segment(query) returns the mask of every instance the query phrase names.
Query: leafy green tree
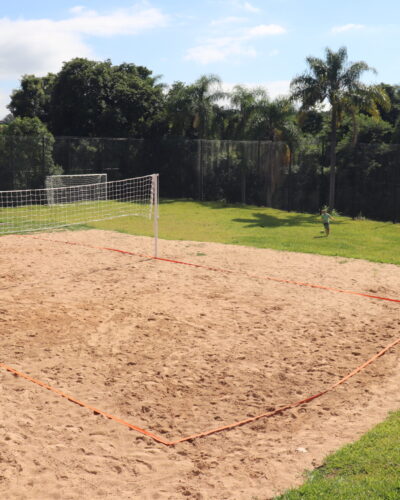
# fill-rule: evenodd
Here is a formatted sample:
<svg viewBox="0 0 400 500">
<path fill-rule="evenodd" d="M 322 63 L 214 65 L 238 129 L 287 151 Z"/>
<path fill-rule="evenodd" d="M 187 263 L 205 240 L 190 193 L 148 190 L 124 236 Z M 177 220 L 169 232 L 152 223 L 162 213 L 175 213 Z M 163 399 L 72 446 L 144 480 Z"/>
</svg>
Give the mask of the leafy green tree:
<svg viewBox="0 0 400 500">
<path fill-rule="evenodd" d="M 219 77 L 211 74 L 212 75 L 203 75 L 192 84 L 189 89 L 191 97 L 192 127 L 196 132 L 196 136 L 200 138 L 207 138 L 212 127 L 212 123 L 215 115 L 215 105 L 217 102 L 225 97 L 225 93 L 221 90 L 221 81 Z"/>
<path fill-rule="evenodd" d="M 230 122 L 231 139 L 241 140 L 250 139 L 254 139 L 254 124 L 266 108 L 266 106 L 269 102 L 267 92 L 261 87 L 250 89 L 240 85 L 236 85 L 229 97 L 233 111 Z"/>
<path fill-rule="evenodd" d="M 194 109 L 193 98 L 190 86 L 185 85 L 183 82 L 178 81 L 173 83 L 166 96 L 166 109 L 169 125 L 169 132 L 172 136 L 185 137 L 190 137 L 194 135 L 193 123 Z"/>
<path fill-rule="evenodd" d="M 53 153 L 54 138 L 43 123 L 37 118 L 20 118 L 18 117 L 7 126 L 0 131 L 0 146 L 1 150 L 0 161 L 0 180 L 3 189 L 24 189 L 43 188 L 45 177 L 52 174 L 62 173 L 60 168 L 54 164 Z"/>
<path fill-rule="evenodd" d="M 383 89 L 388 96 L 390 101 L 390 106 L 388 109 L 387 107 L 383 108 L 378 104 L 378 108 L 382 119 L 388 122 L 392 125 L 396 124 L 400 117 L 400 85 L 391 85 L 382 83 L 378 86 Z"/>
<path fill-rule="evenodd" d="M 384 88 L 378 85 L 373 85 L 369 86 L 361 84 L 352 94 L 344 96 L 341 108 L 351 116 L 352 124 L 352 145 L 354 146 L 358 139 L 360 118 L 364 112 L 374 118 L 377 121 L 381 119 L 380 109 L 386 112 L 389 112 L 391 106 L 390 99 Z"/>
<path fill-rule="evenodd" d="M 309 67 L 307 72 L 294 78 L 291 83 L 292 98 L 301 101 L 303 109 L 313 108 L 317 104 L 329 103 L 330 107 L 330 175 L 329 198 L 329 207 L 333 209 L 335 198 L 335 181 L 336 159 L 337 130 L 340 114 L 344 100 L 348 101 L 359 92 L 362 87 L 360 80 L 361 75 L 366 71 L 374 70 L 363 61 L 348 64 L 347 48 L 343 47 L 336 52 L 326 48 L 325 60 L 311 56 L 306 59 Z"/>
<path fill-rule="evenodd" d="M 107 90 L 108 94 L 105 99 L 106 112 L 102 117 L 99 135 L 112 137 L 121 136 L 145 137 L 153 134 L 164 118 L 163 114 L 165 104 L 163 91 L 165 86 L 158 82 L 159 77 L 153 76 L 151 71 L 142 66 L 124 63 L 118 66 L 111 66 L 110 86 Z"/>
<path fill-rule="evenodd" d="M 217 105 L 218 101 L 224 98 L 225 94 L 221 89 L 221 81 L 219 77 L 215 75 L 203 75 L 191 85 L 186 85 L 181 82 L 175 82 L 169 90 L 166 100 L 166 104 L 170 125 L 170 133 L 174 135 L 201 138 L 209 138 L 212 134 L 214 129 L 213 122 L 218 112 Z"/>
<path fill-rule="evenodd" d="M 298 112 L 297 117 L 297 121 L 301 130 L 305 134 L 310 134 L 316 136 L 322 131 L 323 123 L 323 113 L 314 109 L 310 109 L 306 111 L 305 110 Z"/>
<path fill-rule="evenodd" d="M 272 101 L 266 100 L 261 101 L 252 124 L 254 138 L 260 140 L 265 140 L 276 141 L 283 140 L 288 128 L 294 127 L 295 110 L 291 100 L 284 98 L 278 98 Z"/>
<path fill-rule="evenodd" d="M 49 115 L 51 99 L 51 95 L 54 83 L 55 75 L 50 73 L 44 77 L 37 77 L 34 75 L 24 75 L 21 80 L 21 86 L 19 90 L 14 90 L 11 96 L 11 100 L 8 108 L 15 117 L 28 117 L 32 118 L 37 117 L 42 121 L 47 123 L 49 119 Z"/>
<path fill-rule="evenodd" d="M 109 137 L 128 136 L 142 137 L 156 128 L 157 122 L 162 121 L 164 105 L 163 85 L 158 83 L 158 77 L 152 75 L 151 71 L 144 67 L 125 63 L 114 67 L 110 61 L 99 62 L 81 58 L 76 58 L 64 64 L 60 72 L 55 75 L 50 74 L 42 78 L 27 74 L 22 78 L 21 87 L 13 92 L 9 108 L 14 115 L 20 117 L 37 117 L 47 124 L 49 128 L 54 134 L 64 136 L 105 136 Z"/>
</svg>

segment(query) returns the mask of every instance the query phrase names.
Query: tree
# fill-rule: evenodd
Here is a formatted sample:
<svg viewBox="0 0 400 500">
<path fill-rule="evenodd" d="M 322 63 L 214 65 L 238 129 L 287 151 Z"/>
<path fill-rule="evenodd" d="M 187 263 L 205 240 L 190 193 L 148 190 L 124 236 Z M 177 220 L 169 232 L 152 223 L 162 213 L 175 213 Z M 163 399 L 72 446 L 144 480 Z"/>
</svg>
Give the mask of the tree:
<svg viewBox="0 0 400 500">
<path fill-rule="evenodd" d="M 174 136 L 187 137 L 191 137 L 193 134 L 193 112 L 194 114 L 193 98 L 191 88 L 182 82 L 178 81 L 173 83 L 166 96 L 166 108 L 169 125 L 169 133 Z"/>
<path fill-rule="evenodd" d="M 330 165 L 329 206 L 331 210 L 334 206 L 335 193 L 336 148 L 337 140 L 337 130 L 338 122 L 344 101 L 350 101 L 359 92 L 362 87 L 360 80 L 361 75 L 366 71 L 375 71 L 363 61 L 352 63 L 347 62 L 348 57 L 346 48 L 342 47 L 336 53 L 327 47 L 324 60 L 314 57 L 306 58 L 309 67 L 307 72 L 294 78 L 291 83 L 292 99 L 301 101 L 303 110 L 307 110 L 318 104 L 322 104 L 327 101 L 330 106 Z"/>
<path fill-rule="evenodd" d="M 52 89 L 53 89 L 55 75 L 50 73 L 44 77 L 37 77 L 34 75 L 24 75 L 21 80 L 21 88 L 12 92 L 10 104 L 9 103 L 8 108 L 15 117 L 28 117 L 32 118 L 37 117 L 44 122 L 48 124 Z"/>
<path fill-rule="evenodd" d="M 378 107 L 381 117 L 384 121 L 388 122 L 392 125 L 396 124 L 400 117 L 400 85 L 391 85 L 382 83 L 378 86 L 383 89 L 388 96 L 390 101 L 390 108 L 381 108 L 378 103 Z"/>
<path fill-rule="evenodd" d="M 230 100 L 233 107 L 233 112 L 230 118 L 230 124 L 231 138 L 237 140 L 254 139 L 254 123 L 265 108 L 265 104 L 269 102 L 267 92 L 262 88 L 258 87 L 253 89 L 249 89 L 240 85 L 233 87 L 233 91 L 230 96 Z"/>
<path fill-rule="evenodd" d="M 0 146 L 1 150 L 0 159 L 0 178 L 3 189 L 26 189 L 43 188 L 46 175 L 62 173 L 60 168 L 54 164 L 53 153 L 54 138 L 43 123 L 37 118 L 18 118 L 14 120 L 6 127 L 0 131 Z"/>
<path fill-rule="evenodd" d="M 217 102 L 225 97 L 226 94 L 221 90 L 221 81 L 219 77 L 211 74 L 212 75 L 203 75 L 192 84 L 189 88 L 191 99 L 192 126 L 195 131 L 198 138 L 206 138 L 211 129 L 214 116 L 214 107 Z"/>
<path fill-rule="evenodd" d="M 264 99 L 259 103 L 257 110 L 252 121 L 253 137 L 258 140 L 264 140 L 277 141 L 284 140 L 284 137 L 288 129 L 294 126 L 295 111 L 293 105 L 289 99 L 283 98 L 276 98 L 275 100 L 271 101 Z"/>
<path fill-rule="evenodd" d="M 213 132 L 213 121 L 218 113 L 217 106 L 218 101 L 225 97 L 225 93 L 221 91 L 221 81 L 219 77 L 215 75 L 203 75 L 191 85 L 186 85 L 181 82 L 175 82 L 170 89 L 166 98 L 166 105 L 170 126 L 169 130 L 172 135 L 200 138 L 208 138 Z"/>
<path fill-rule="evenodd" d="M 391 106 L 390 99 L 384 88 L 379 85 L 375 85 L 369 86 L 360 84 L 358 88 L 351 94 L 344 96 L 341 108 L 351 116 L 352 124 L 352 146 L 354 147 L 358 140 L 360 115 L 362 113 L 366 113 L 378 121 L 381 117 L 380 110 L 387 112 L 389 111 Z"/>
<path fill-rule="evenodd" d="M 139 138 L 152 135 L 157 127 L 164 119 L 163 113 L 165 105 L 163 91 L 164 85 L 158 82 L 159 76 L 152 76 L 152 72 L 143 66 L 137 66 L 133 64 L 124 63 L 118 66 L 111 66 L 111 75 L 108 95 L 105 99 L 106 111 L 102 118 L 99 135 L 112 137 L 119 136 L 131 136 Z"/>
<path fill-rule="evenodd" d="M 161 120 L 164 107 L 163 86 L 157 82 L 158 78 L 148 68 L 125 63 L 114 67 L 109 60 L 99 62 L 81 58 L 76 58 L 64 64 L 60 72 L 56 75 L 50 74 L 42 78 L 27 74 L 21 80 L 21 88 L 13 92 L 9 108 L 16 117 L 37 117 L 47 124 L 50 130 L 57 135 L 80 136 L 100 136 L 115 137 L 126 136 L 143 137 L 153 129 L 156 122 Z"/>
</svg>

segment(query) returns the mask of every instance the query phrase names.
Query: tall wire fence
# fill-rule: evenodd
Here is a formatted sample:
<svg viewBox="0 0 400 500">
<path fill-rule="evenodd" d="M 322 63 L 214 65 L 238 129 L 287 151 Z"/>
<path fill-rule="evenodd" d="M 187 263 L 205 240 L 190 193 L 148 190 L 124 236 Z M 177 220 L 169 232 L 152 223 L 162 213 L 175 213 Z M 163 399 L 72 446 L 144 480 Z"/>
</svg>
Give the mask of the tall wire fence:
<svg viewBox="0 0 400 500">
<path fill-rule="evenodd" d="M 304 212 L 317 212 L 327 202 L 329 185 L 329 149 L 327 145 L 317 141 L 310 141 L 293 150 L 284 142 L 253 141 L 190 140 L 177 138 L 154 139 L 57 137 L 0 137 L 0 191 L 11 189 L 31 189 L 44 188 L 46 174 L 72 174 L 107 173 L 109 180 L 116 180 L 150 174 L 157 171 L 160 175 L 160 197 L 165 198 L 189 198 L 200 201 L 216 201 L 223 200 L 229 203 L 241 203 Z M 363 217 L 398 222 L 400 217 L 400 144 L 356 144 L 339 150 L 337 156 L 336 189 L 335 207 L 339 212 L 354 217 Z"/>
</svg>

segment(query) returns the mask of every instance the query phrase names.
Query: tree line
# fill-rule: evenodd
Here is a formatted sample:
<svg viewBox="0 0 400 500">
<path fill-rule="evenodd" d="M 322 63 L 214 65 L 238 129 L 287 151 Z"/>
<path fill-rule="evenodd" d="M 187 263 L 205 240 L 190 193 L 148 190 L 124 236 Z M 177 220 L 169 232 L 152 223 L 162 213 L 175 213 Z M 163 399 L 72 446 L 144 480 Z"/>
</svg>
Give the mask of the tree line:
<svg viewBox="0 0 400 500">
<path fill-rule="evenodd" d="M 342 47 L 336 52 L 326 48 L 324 58 L 308 57 L 304 73 L 293 78 L 289 96 L 271 99 L 262 87 L 250 89 L 237 84 L 230 93 L 222 91 L 222 82 L 217 75 L 204 75 L 191 84 L 178 81 L 168 87 L 146 67 L 129 64 L 113 65 L 109 60 L 101 62 L 78 58 L 65 63 L 59 73 L 43 76 L 23 75 L 19 88 L 13 91 L 9 106 L 10 114 L 6 121 L 10 123 L 0 130 L 0 135 L 17 136 L 40 134 L 55 136 L 161 139 L 170 138 L 285 142 L 295 170 L 296 154 L 311 155 L 316 143 L 322 145 L 320 163 L 316 168 L 326 168 L 329 186 L 326 202 L 332 209 L 335 205 L 336 192 L 335 185 L 339 154 L 342 164 L 353 164 L 357 145 L 364 143 L 374 145 L 376 151 L 384 150 L 387 145 L 400 143 L 400 85 L 366 85 L 360 80 L 365 73 L 376 71 L 363 61 L 349 62 L 346 48 Z M 381 168 L 380 162 L 371 162 L 368 168 Z"/>
</svg>

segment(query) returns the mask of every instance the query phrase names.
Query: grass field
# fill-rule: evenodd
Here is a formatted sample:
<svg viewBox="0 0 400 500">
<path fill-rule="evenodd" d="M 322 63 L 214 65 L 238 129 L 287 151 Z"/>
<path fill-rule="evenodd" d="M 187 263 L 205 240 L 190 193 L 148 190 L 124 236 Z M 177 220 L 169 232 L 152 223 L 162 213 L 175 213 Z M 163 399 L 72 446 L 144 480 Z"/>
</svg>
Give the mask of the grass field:
<svg viewBox="0 0 400 500">
<path fill-rule="evenodd" d="M 2 234 L 35 231 L 45 231 L 52 228 L 62 228 L 68 226 L 83 224 L 89 221 L 94 221 L 99 219 L 106 220 L 115 220 L 115 218 L 127 216 L 129 214 L 146 216 L 149 212 L 149 205 L 137 203 L 131 203 L 115 201 L 106 201 L 99 200 L 95 201 L 88 201 L 77 203 L 69 203 L 49 205 L 24 205 L 16 207 L 6 207 L 0 208 L 0 235 Z"/>
<path fill-rule="evenodd" d="M 160 206 L 160 238 L 166 239 L 216 242 L 282 250 L 363 259 L 400 265 L 400 225 L 366 220 L 355 220 L 345 217 L 336 217 L 331 226 L 331 235 L 327 238 L 320 232 L 323 228 L 318 215 L 289 212 L 262 207 L 246 206 L 231 206 L 216 202 L 203 202 L 163 200 Z M 122 218 L 90 224 L 93 228 L 110 229 L 133 234 L 152 235 L 152 224 L 141 218 Z"/>
<path fill-rule="evenodd" d="M 395 500 L 400 498 L 400 412 L 395 412 L 385 422 L 381 423 L 355 443 L 347 446 L 330 456 L 322 467 L 312 472 L 304 485 L 281 496 L 276 500 L 321 499 L 350 500 L 366 499 L 373 500 L 383 499 Z"/>
</svg>

